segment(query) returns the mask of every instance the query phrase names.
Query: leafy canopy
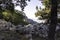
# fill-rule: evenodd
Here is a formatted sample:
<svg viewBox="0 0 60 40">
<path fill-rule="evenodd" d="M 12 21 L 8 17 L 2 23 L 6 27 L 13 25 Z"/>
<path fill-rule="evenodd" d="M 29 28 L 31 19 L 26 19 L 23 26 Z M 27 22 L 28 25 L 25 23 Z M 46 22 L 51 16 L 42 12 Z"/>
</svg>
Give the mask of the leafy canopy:
<svg viewBox="0 0 60 40">
<path fill-rule="evenodd" d="M 26 19 L 24 17 L 21 13 L 20 11 L 15 10 L 13 14 L 8 10 L 4 10 L 6 11 L 2 12 L 3 16 L 3 19 L 7 21 L 9 21 L 15 25 L 21 24 L 24 25 L 25 24 L 26 26 L 27 22 L 23 20 Z"/>
</svg>

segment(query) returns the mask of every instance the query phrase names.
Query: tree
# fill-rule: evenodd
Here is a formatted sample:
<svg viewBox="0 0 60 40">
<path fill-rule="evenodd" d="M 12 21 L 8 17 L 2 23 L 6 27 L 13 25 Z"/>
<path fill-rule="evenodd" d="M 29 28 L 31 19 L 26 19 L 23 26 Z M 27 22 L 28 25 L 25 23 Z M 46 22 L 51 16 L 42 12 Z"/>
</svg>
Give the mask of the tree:
<svg viewBox="0 0 60 40">
<path fill-rule="evenodd" d="M 50 20 L 51 20 L 49 28 L 48 36 L 48 40 L 55 40 L 55 31 L 57 23 L 57 0 L 50 0 L 51 4 L 51 15 Z"/>
<path fill-rule="evenodd" d="M 24 15 L 22 15 L 23 14 L 22 11 L 14 10 L 14 12 L 13 12 L 13 17 L 11 11 L 8 10 L 5 10 L 4 12 L 1 13 L 3 14 L 3 18 L 5 20 L 12 23 L 13 24 L 15 25 L 21 24 L 21 25 L 27 25 L 28 24 L 28 22 L 24 21 L 25 18 Z M 13 19 L 12 18 L 13 18 Z M 12 21 L 11 21 L 12 20 Z"/>
<path fill-rule="evenodd" d="M 2 12 L 2 8 L 1 4 L 2 2 L 0 0 L 0 19 L 4 18 L 3 17 Z"/>
<path fill-rule="evenodd" d="M 50 22 L 51 20 L 50 25 L 48 35 L 48 40 L 55 40 L 54 36 L 55 38 L 55 31 L 57 23 L 57 0 L 50 0 L 51 6 L 51 10 L 50 14 L 51 12 L 50 17 Z M 49 8 L 50 6 L 49 7 L 46 0 L 46 2 L 47 6 L 45 7 Z M 26 1 L 23 1 L 21 0 L 22 4 Z M 23 5 L 21 6 L 23 7 Z M 23 8 L 23 9 L 24 9 L 25 8 Z M 54 13 L 54 14 L 53 15 L 53 13 Z"/>
<path fill-rule="evenodd" d="M 3 17 L 3 19 L 7 20 L 5 21 L 10 21 L 12 23 L 16 25 L 20 23 L 25 24 L 27 24 L 27 22 L 24 22 L 23 19 L 24 18 L 22 14 L 19 14 L 22 12 L 15 11 L 14 7 L 15 3 L 12 2 L 12 0 L 0 0 L 0 12 L 1 16 L 0 14 L 1 18 Z M 18 2 L 19 3 L 21 4 L 17 5 L 20 6 L 22 9 L 23 10 L 27 3 L 26 2 L 27 0 L 16 0 L 17 4 L 16 2 L 16 7 Z M 29 1 L 31 0 L 28 0 Z M 16 12 L 17 12 L 17 13 L 16 14 Z M 18 21 L 18 19 L 19 19 L 19 20 Z"/>
<path fill-rule="evenodd" d="M 47 22 L 48 23 L 49 23 L 50 13 L 51 9 L 51 5 L 49 1 L 50 0 L 43 0 L 42 3 L 45 7 L 46 8 L 41 9 L 41 7 L 38 9 L 36 13 L 35 12 L 36 17 L 40 16 L 41 17 L 37 18 L 41 20 L 42 18 L 42 20 L 46 19 L 48 20 L 46 20 Z"/>
<path fill-rule="evenodd" d="M 21 10 L 24 11 L 25 6 L 26 8 L 27 2 L 25 1 L 29 1 L 30 3 L 30 0 L 15 0 L 17 1 L 16 5 L 21 7 Z"/>
<path fill-rule="evenodd" d="M 51 10 L 51 4 L 50 0 L 43 0 L 42 3 L 45 7 L 44 9 L 38 8 L 37 13 L 36 11 L 35 16 L 39 18 L 40 19 L 47 19 L 47 23 L 49 23 L 50 14 Z M 58 16 L 60 13 L 60 5 L 59 7 L 60 3 L 60 0 L 57 0 L 57 4 L 58 2 L 57 6 L 58 4 L 57 10 Z M 57 16 L 58 20 L 57 18 L 58 23 L 60 23 L 60 18 L 58 17 Z M 41 17 L 38 17 L 39 16 Z"/>
<path fill-rule="evenodd" d="M 56 25 L 57 25 L 57 6 L 58 4 L 57 4 L 57 0 L 49 0 L 50 5 L 52 6 L 50 8 L 51 8 L 51 11 L 50 11 L 50 18 L 49 19 L 50 20 L 49 31 L 48 31 L 48 40 L 55 40 L 55 29 L 56 29 Z M 45 4 L 47 8 L 49 8 L 48 3 L 46 2 L 46 4 Z M 48 0 L 45 1 L 48 1 Z M 44 12 L 44 13 L 46 13 Z M 43 0 L 44 1 L 44 0 Z M 47 5 L 46 4 L 47 4 Z M 50 9 L 49 10 L 50 10 Z"/>
<path fill-rule="evenodd" d="M 35 14 L 36 18 L 37 16 L 40 21 L 42 18 L 42 20 L 46 19 L 49 20 L 50 14 L 50 10 L 43 8 L 45 9 L 38 9 L 36 13 Z M 40 17 L 38 17 L 38 16 L 39 16 Z"/>
</svg>

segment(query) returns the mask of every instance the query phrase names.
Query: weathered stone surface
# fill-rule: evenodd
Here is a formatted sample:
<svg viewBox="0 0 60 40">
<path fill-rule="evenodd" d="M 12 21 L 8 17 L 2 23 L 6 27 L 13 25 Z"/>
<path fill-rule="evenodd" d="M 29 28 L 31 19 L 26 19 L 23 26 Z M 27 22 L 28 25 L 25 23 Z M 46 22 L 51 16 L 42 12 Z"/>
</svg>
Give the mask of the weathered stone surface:
<svg viewBox="0 0 60 40">
<path fill-rule="evenodd" d="M 47 34 L 48 30 L 48 26 L 50 25 L 44 24 L 32 24 L 34 25 L 31 24 L 23 26 L 22 25 L 18 25 L 16 26 L 10 23 L 11 22 L 6 22 L 5 20 L 1 20 L 0 18 L 0 40 L 30 40 L 28 39 L 33 40 L 31 39 L 36 40 L 42 40 L 46 38 L 47 38 L 48 34 L 47 36 L 48 32 Z M 56 28 L 56 39 L 58 39 L 59 40 L 60 36 L 60 24 L 58 24 Z M 27 36 L 28 36 L 28 37 L 27 38 Z"/>
</svg>

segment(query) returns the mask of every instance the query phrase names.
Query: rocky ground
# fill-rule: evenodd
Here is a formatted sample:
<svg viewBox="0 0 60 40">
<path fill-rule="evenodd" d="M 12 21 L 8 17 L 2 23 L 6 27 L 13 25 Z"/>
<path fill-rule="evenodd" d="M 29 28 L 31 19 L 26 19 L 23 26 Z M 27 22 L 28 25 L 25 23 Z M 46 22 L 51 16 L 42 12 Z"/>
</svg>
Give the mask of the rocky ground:
<svg viewBox="0 0 60 40">
<path fill-rule="evenodd" d="M 0 40 L 30 40 L 34 39 L 32 40 L 46 40 L 46 38 L 40 37 L 38 36 L 40 35 L 32 35 L 31 37 L 31 34 L 29 38 L 25 36 L 30 34 L 24 34 L 20 33 L 15 30 L 16 28 L 16 26 L 15 26 L 9 22 L 4 21 L 6 20 L 1 20 L 0 18 Z M 60 40 L 60 32 L 59 29 L 56 33 L 57 37 L 56 35 L 56 40 Z M 28 39 L 31 38 L 32 38 L 32 39 Z"/>
</svg>

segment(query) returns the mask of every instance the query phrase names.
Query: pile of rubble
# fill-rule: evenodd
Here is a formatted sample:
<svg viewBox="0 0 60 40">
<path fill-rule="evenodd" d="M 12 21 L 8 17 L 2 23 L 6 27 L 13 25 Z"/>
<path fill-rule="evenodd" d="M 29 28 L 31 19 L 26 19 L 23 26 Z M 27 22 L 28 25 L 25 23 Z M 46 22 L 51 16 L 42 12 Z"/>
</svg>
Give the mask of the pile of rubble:
<svg viewBox="0 0 60 40">
<path fill-rule="evenodd" d="M 16 26 L 16 29 L 15 30 L 19 31 L 21 33 L 28 34 L 37 35 L 41 37 L 47 37 L 48 35 L 49 28 L 48 30 L 49 24 L 48 25 L 46 24 L 38 24 L 40 25 L 36 24 L 33 25 L 31 24 L 27 25 L 26 24 L 23 28 L 21 25 Z M 56 28 L 56 32 L 58 32 L 59 31 L 60 33 L 59 29 L 60 31 L 60 24 L 58 24 Z"/>
<path fill-rule="evenodd" d="M 3 30 L 11 30 L 15 28 L 17 26 L 15 26 L 10 22 L 6 22 L 8 21 L 2 20 L 0 18 L 0 31 Z"/>
<path fill-rule="evenodd" d="M 6 22 L 5 20 L 2 20 L 0 19 L 0 39 L 5 38 L 5 37 L 8 37 L 8 39 L 10 39 L 13 40 L 14 38 L 16 38 L 17 40 L 21 40 L 18 37 L 20 37 L 20 36 L 18 36 L 18 34 L 17 33 L 19 33 L 19 35 L 20 35 L 21 32 L 23 34 L 28 36 L 31 35 L 31 38 L 32 38 L 32 36 L 37 36 L 38 35 L 39 37 L 44 37 L 44 38 L 48 36 L 48 32 L 49 30 L 48 30 L 49 24 L 48 25 L 47 24 L 34 24 L 32 25 L 33 24 L 25 25 L 26 26 L 18 25 L 16 26 L 9 22 Z M 56 31 L 60 31 L 60 24 L 57 25 L 57 27 L 56 27 Z M 15 35 L 17 36 L 15 37 Z M 12 35 L 12 38 L 11 35 Z M 5 35 L 5 34 L 7 34 Z M 6 32 L 7 31 L 7 32 Z M 9 36 L 10 35 L 10 36 Z"/>
</svg>

